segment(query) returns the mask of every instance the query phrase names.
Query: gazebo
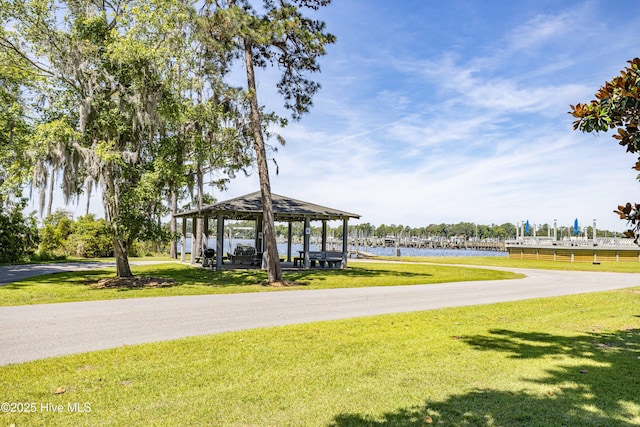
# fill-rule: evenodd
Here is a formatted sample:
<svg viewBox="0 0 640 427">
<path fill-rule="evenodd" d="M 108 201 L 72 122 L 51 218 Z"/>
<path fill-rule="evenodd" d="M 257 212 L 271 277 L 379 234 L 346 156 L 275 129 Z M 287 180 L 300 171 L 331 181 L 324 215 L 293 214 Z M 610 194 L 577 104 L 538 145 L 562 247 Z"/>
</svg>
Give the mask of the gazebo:
<svg viewBox="0 0 640 427">
<path fill-rule="evenodd" d="M 343 226 L 342 259 L 341 268 L 347 267 L 348 248 L 348 218 L 360 218 L 360 215 L 290 198 L 272 193 L 272 203 L 275 222 L 285 222 L 289 223 L 288 232 L 288 241 L 287 260 L 291 262 L 292 222 L 304 222 L 303 248 L 304 252 L 303 263 L 304 268 L 310 268 L 309 250 L 310 246 L 310 221 L 322 221 L 322 237 L 321 250 L 326 252 L 327 236 L 327 221 L 334 220 L 342 220 Z M 196 209 L 176 214 L 175 218 L 182 218 L 182 260 L 185 260 L 186 228 L 188 218 L 204 218 L 204 235 L 208 240 L 208 218 L 216 218 L 217 229 L 216 242 L 216 259 L 215 264 L 217 269 L 223 268 L 224 224 L 225 219 L 236 220 L 254 220 L 256 224 L 256 249 L 261 253 L 264 246 L 262 234 L 263 226 L 263 216 L 261 195 L 260 191 L 206 206 L 201 209 Z"/>
</svg>

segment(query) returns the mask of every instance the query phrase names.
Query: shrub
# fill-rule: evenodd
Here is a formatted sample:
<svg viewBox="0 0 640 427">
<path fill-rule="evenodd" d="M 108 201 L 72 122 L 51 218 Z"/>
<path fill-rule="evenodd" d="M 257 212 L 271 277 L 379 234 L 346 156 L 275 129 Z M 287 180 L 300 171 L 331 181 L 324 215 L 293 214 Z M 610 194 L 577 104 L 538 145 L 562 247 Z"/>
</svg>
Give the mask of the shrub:
<svg viewBox="0 0 640 427">
<path fill-rule="evenodd" d="M 53 214 L 44 219 L 43 226 L 40 230 L 40 256 L 44 259 L 53 259 L 67 255 L 65 248 L 66 241 L 73 230 L 74 223 L 69 212 L 62 210 L 58 210 Z"/>
<path fill-rule="evenodd" d="M 68 254 L 79 257 L 93 258 L 98 257 L 108 257 L 113 256 L 113 240 L 110 228 L 104 219 L 95 219 L 93 213 L 85 216 L 79 217 L 73 227 L 73 231 L 67 238 L 65 245 L 65 249 Z"/>
<path fill-rule="evenodd" d="M 0 199 L 0 262 L 5 263 L 13 263 L 26 260 L 34 253 L 38 243 L 38 230 L 34 213 L 26 217 L 23 215 L 23 210 L 26 205 L 26 199 L 22 199 L 17 203 L 11 204 Z"/>
</svg>

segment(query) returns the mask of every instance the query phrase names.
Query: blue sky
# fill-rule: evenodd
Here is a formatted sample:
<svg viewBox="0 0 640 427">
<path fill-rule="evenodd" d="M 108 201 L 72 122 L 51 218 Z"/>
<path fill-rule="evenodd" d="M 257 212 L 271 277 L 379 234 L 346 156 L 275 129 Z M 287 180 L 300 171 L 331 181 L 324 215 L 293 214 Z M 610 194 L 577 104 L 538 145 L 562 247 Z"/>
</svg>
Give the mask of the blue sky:
<svg viewBox="0 0 640 427">
<path fill-rule="evenodd" d="M 423 226 L 433 223 L 474 222 L 484 224 L 515 222 L 572 224 L 575 217 L 586 226 L 597 218 L 599 228 L 621 231 L 627 226 L 611 212 L 620 203 L 640 200 L 633 155 L 627 153 L 607 134 L 595 136 L 574 131 L 568 105 L 591 100 L 599 87 L 625 67 L 627 60 L 640 55 L 640 2 L 632 0 L 558 1 L 401 0 L 337 0 L 316 15 L 338 39 L 321 60 L 322 72 L 314 77 L 322 84 L 311 113 L 278 132 L 288 141 L 274 156 L 279 164 L 279 175 L 272 170 L 272 192 L 362 214 L 361 222 Z M 260 102 L 279 112 L 282 102 L 275 91 L 273 71 L 258 74 Z M 258 177 L 256 172 L 248 178 L 236 177 L 225 193 L 212 193 L 220 201 L 258 190 Z"/>
</svg>

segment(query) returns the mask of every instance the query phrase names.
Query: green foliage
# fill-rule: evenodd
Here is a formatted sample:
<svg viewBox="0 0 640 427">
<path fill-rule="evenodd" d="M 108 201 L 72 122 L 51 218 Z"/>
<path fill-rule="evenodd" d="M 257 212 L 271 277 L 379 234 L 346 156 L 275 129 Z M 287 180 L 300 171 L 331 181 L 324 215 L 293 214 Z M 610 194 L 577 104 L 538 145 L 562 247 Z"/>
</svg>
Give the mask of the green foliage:
<svg viewBox="0 0 640 427">
<path fill-rule="evenodd" d="M 238 171 L 252 164 L 248 93 L 225 83 L 232 58 L 240 56 L 246 39 L 254 46 L 253 53 L 259 66 L 276 65 L 284 72 L 278 87 L 296 118 L 308 110 L 319 85 L 303 75 L 320 71 L 316 59 L 325 54 L 324 45 L 334 42 L 334 37 L 324 32 L 324 23 L 303 17 L 302 8 L 317 9 L 328 1 L 265 2 L 260 14 L 247 2 L 205 2 L 198 11 L 193 3 L 176 0 L 126 0 L 118 2 L 27 0 L 0 0 L 0 101 L 6 108 L 0 118 L 0 181 L 18 187 L 28 180 L 40 191 L 42 212 L 46 188 L 52 193 L 56 179 L 61 178 L 65 197 L 70 199 L 101 185 L 107 224 L 111 225 L 119 276 L 130 274 L 126 252 L 135 240 L 163 239 L 157 220 L 168 213 L 163 203 L 172 195 L 185 196 L 186 190 L 198 185 L 197 201 L 202 203 L 205 175 L 210 174 L 209 182 L 221 189 Z M 272 122 L 287 122 L 272 114 L 258 109 L 258 127 L 264 131 Z M 52 230 L 46 229 L 45 252 L 59 246 L 59 239 Z M 28 103 L 24 93 L 31 93 L 34 102 Z"/>
<path fill-rule="evenodd" d="M 605 83 L 595 95 L 596 99 L 586 104 L 570 105 L 570 112 L 576 119 L 573 124 L 574 130 L 578 129 L 584 132 L 605 132 L 611 129 L 618 129 L 617 134 L 612 135 L 614 139 L 618 140 L 621 146 L 626 147 L 626 151 L 634 154 L 640 152 L 640 58 L 634 58 L 625 69 L 621 70 L 620 75 Z M 632 228 L 625 233 L 629 237 L 634 237 L 637 243 L 640 238 L 640 203 L 628 203 L 619 206 L 614 212 L 622 219 L 626 220 Z M 640 155 L 638 155 L 633 169 L 640 171 Z"/>
<path fill-rule="evenodd" d="M 73 230 L 74 224 L 69 212 L 62 210 L 57 210 L 54 214 L 50 215 L 44 219 L 42 227 L 39 232 L 40 238 L 40 253 L 44 253 L 51 254 L 55 256 L 62 256 L 67 254 L 64 249 L 66 241 Z"/>
<path fill-rule="evenodd" d="M 109 224 L 103 219 L 96 219 L 94 214 L 79 217 L 76 222 L 72 219 L 69 213 L 63 210 L 59 210 L 44 219 L 42 227 L 39 231 L 40 239 L 39 259 L 52 259 L 70 257 L 90 258 L 107 257 L 113 256 L 113 231 Z M 159 227 L 155 231 L 146 233 L 154 239 L 138 240 L 131 243 L 129 256 L 143 256 L 161 252 L 161 248 L 168 244 L 170 233 L 165 229 Z"/>
<path fill-rule="evenodd" d="M 577 119 L 573 124 L 574 129 L 579 129 L 584 132 L 598 132 L 618 128 L 618 133 L 612 136 L 623 146 L 627 148 L 627 152 L 635 153 L 640 151 L 640 58 L 635 58 L 627 62 L 631 64 L 621 71 L 619 76 L 614 77 L 610 82 L 606 82 L 595 95 L 596 99 L 587 104 L 571 105 L 571 114 Z M 640 171 L 640 158 L 636 167 Z"/>
<path fill-rule="evenodd" d="M 454 224 L 433 224 L 423 227 L 411 227 L 400 225 L 387 225 L 383 224 L 377 227 L 370 224 L 357 225 L 349 227 L 351 234 L 361 232 L 360 236 L 367 237 L 373 236 L 380 237 L 384 237 L 388 235 L 397 236 L 402 235 L 405 237 L 413 236 L 418 237 L 449 237 L 465 236 L 468 238 L 476 236 L 476 231 L 479 239 L 502 239 L 515 238 L 516 230 L 515 224 L 507 223 L 501 225 L 491 224 L 491 226 L 465 222 Z"/>
<path fill-rule="evenodd" d="M 325 45 L 335 42 L 335 37 L 324 31 L 326 25 L 322 21 L 311 19 L 303 15 L 304 8 L 315 10 L 328 4 L 329 0 L 280 1 L 264 0 L 259 11 L 250 0 L 230 0 L 225 2 L 205 2 L 204 19 L 199 21 L 200 27 L 198 33 L 203 34 L 204 45 L 211 51 L 216 52 L 226 69 L 231 59 L 243 59 L 247 80 L 246 91 L 244 95 L 250 111 L 249 121 L 260 182 L 260 189 L 264 202 L 264 235 L 267 270 L 269 283 L 282 281 L 282 273 L 277 258 L 276 234 L 271 206 L 271 191 L 265 139 L 266 129 L 270 121 L 280 121 L 281 127 L 287 123 L 273 114 L 265 113 L 258 100 L 255 68 L 265 68 L 270 65 L 278 68 L 281 73 L 280 81 L 276 85 L 284 100 L 284 106 L 291 111 L 293 119 L 298 120 L 312 106 L 312 97 L 320 87 L 318 83 L 308 78 L 306 74 L 319 72 L 318 58 L 325 54 Z M 285 141 L 280 137 L 279 142 Z"/>
<path fill-rule="evenodd" d="M 104 219 L 95 219 L 95 215 L 91 214 L 80 217 L 73 225 L 73 232 L 67 238 L 64 247 L 66 253 L 72 256 L 90 258 L 113 256 L 113 244 L 112 229 Z"/>
<path fill-rule="evenodd" d="M 263 69 L 273 65 L 281 70 L 281 76 L 276 86 L 284 99 L 284 106 L 291 111 L 294 119 L 300 119 L 302 115 L 310 110 L 313 95 L 319 90 L 320 84 L 306 77 L 307 74 L 319 72 L 320 67 L 317 59 L 326 54 L 325 46 L 336 42 L 336 37 L 326 31 L 324 22 L 307 17 L 302 13 L 307 9 L 316 10 L 329 4 L 328 0 L 282 1 L 263 0 L 261 13 L 254 9 L 252 2 L 246 0 L 228 1 L 228 8 L 217 7 L 210 19 L 209 32 L 217 42 L 235 49 L 236 56 L 241 58 L 246 46 L 250 46 L 255 66 Z M 255 88 L 249 88 L 250 92 Z"/>
<path fill-rule="evenodd" d="M 89 258 L 113 256 L 112 230 L 104 219 L 96 219 L 94 214 L 79 217 L 77 221 L 72 220 L 69 213 L 65 211 L 59 210 L 46 218 L 40 231 L 41 241 L 40 250 L 41 254 L 51 254 L 56 257 L 64 257 L 68 256 Z"/>
<path fill-rule="evenodd" d="M 13 263 L 27 260 L 29 256 L 33 254 L 38 245 L 38 233 L 35 216 L 32 212 L 31 216 L 24 217 L 23 210 L 26 205 L 26 198 L 14 204 L 4 200 L 0 196 L 0 263 Z"/>
<path fill-rule="evenodd" d="M 168 244 L 168 240 L 161 240 L 159 241 L 152 241 L 148 240 L 142 241 L 137 240 L 133 242 L 129 249 L 129 256 L 136 257 L 145 257 L 152 256 L 158 254 L 162 251 L 162 247 L 164 247 Z"/>
<path fill-rule="evenodd" d="M 34 75 L 30 73 L 30 64 L 17 54 L 5 40 L 6 33 L 3 13 L 0 12 L 0 73 L 0 195 L 19 194 L 21 187 L 30 171 L 30 166 L 26 152 L 30 130 L 26 117 L 27 102 L 24 91 L 34 84 Z M 0 1 L 0 10 L 3 5 Z"/>
<path fill-rule="evenodd" d="M 19 58 L 31 58 L 42 79 L 33 91 L 41 101 L 33 110 L 35 135 L 27 157 L 35 163 L 32 184 L 38 188 L 52 187 L 56 175 L 62 171 L 64 196 L 71 198 L 99 183 L 104 196 L 106 220 L 111 227 L 118 260 L 118 274 L 128 275 L 127 248 L 136 239 L 156 238 L 159 234 L 157 219 L 165 214 L 162 189 L 169 183 L 184 187 L 185 157 L 174 152 L 186 143 L 175 136 L 190 134 L 185 130 L 198 128 L 185 122 L 187 116 L 174 113 L 182 111 L 180 107 L 191 95 L 188 91 L 189 85 L 177 78 L 191 68 L 191 39 L 189 25 L 195 11 L 185 2 L 170 0 L 127 0 L 116 4 L 90 1 L 2 0 L 2 14 L 13 28 L 0 34 L 3 52 L 15 53 Z M 99 243 L 99 249 L 73 249 L 77 253 L 105 252 Z M 219 163 L 232 164 L 223 154 Z M 201 152 L 216 152 L 208 139 L 209 148 Z"/>
</svg>

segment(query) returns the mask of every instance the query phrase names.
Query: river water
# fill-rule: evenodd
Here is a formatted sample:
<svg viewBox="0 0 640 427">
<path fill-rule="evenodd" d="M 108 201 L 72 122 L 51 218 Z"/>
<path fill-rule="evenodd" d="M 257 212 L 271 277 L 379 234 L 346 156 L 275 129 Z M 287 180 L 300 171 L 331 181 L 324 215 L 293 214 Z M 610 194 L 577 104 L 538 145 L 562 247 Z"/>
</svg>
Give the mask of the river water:
<svg viewBox="0 0 640 427">
<path fill-rule="evenodd" d="M 450 257 L 479 256 L 487 256 L 506 257 L 508 252 L 475 250 L 471 249 L 442 249 L 420 248 L 403 248 L 399 248 L 401 256 Z M 365 247 L 361 246 L 358 250 L 380 256 L 396 256 L 396 247 Z M 224 252 L 233 253 L 233 249 L 239 244 L 254 246 L 255 242 L 249 239 L 232 239 L 231 243 L 227 238 L 224 243 Z M 292 255 L 297 256 L 299 252 L 303 250 L 303 244 L 292 244 Z M 278 252 L 281 256 L 287 253 L 287 243 L 278 243 Z M 209 239 L 209 247 L 216 249 L 216 239 Z M 191 243 L 191 239 L 187 237 L 187 253 L 190 253 Z M 310 246 L 311 250 L 320 250 L 319 245 L 312 243 Z M 181 246 L 178 242 L 178 254 L 181 250 Z M 334 249 L 329 245 L 326 249 L 331 250 Z M 355 247 L 351 246 L 349 250 L 353 251 Z"/>
<path fill-rule="evenodd" d="M 451 257 L 476 256 L 498 256 L 507 257 L 507 252 L 464 249 L 442 249 L 420 248 L 399 248 L 400 254 L 402 256 L 419 256 L 432 257 L 436 256 Z M 396 256 L 396 247 L 374 247 L 372 248 L 361 248 L 359 250 L 381 256 Z"/>
</svg>

